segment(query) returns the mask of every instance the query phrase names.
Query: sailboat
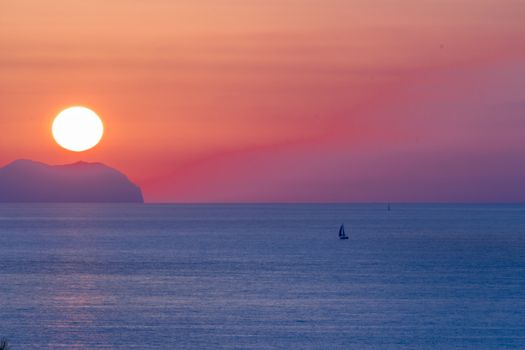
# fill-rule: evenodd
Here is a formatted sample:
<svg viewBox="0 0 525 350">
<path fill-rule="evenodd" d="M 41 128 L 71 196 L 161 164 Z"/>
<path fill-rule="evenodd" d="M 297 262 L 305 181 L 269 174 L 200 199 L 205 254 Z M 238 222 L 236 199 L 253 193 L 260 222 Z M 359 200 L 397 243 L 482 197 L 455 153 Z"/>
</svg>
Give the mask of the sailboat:
<svg viewBox="0 0 525 350">
<path fill-rule="evenodd" d="M 344 225 L 343 223 L 340 227 L 339 232 L 339 239 L 347 239 L 350 238 L 346 235 L 344 227 Z"/>
</svg>

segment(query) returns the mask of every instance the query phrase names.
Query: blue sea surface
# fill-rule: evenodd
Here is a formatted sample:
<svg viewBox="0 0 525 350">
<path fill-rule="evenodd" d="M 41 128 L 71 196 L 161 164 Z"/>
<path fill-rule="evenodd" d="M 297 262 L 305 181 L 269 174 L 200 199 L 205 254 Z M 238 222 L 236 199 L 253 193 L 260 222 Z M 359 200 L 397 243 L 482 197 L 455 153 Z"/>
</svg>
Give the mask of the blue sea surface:
<svg viewBox="0 0 525 350">
<path fill-rule="evenodd" d="M 390 212 L 381 204 L 191 205 L 57 204 L 1 204 L 0 209 L 0 335 L 8 338 L 13 349 L 409 349 L 525 349 L 525 205 L 423 205 L 393 204 Z M 350 240 L 337 240 L 338 225 L 344 221 Z"/>
</svg>

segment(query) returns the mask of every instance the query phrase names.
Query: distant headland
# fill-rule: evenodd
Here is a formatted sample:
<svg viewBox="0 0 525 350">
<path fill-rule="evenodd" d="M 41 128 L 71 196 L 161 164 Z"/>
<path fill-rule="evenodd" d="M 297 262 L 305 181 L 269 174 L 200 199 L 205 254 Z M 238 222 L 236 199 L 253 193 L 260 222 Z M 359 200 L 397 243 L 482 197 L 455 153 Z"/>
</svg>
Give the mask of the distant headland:
<svg viewBox="0 0 525 350">
<path fill-rule="evenodd" d="M 52 166 L 30 160 L 16 160 L 0 169 L 0 202 L 123 202 L 144 203 L 141 189 L 133 183 L 122 173 L 101 163 L 93 163 L 79 162 L 71 164 Z"/>
</svg>

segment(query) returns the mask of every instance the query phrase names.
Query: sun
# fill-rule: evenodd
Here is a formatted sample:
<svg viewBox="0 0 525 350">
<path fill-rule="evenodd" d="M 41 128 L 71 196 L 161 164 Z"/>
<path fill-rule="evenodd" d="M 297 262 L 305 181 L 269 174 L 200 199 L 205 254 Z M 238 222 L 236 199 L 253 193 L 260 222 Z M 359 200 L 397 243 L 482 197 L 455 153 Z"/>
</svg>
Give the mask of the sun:
<svg viewBox="0 0 525 350">
<path fill-rule="evenodd" d="M 79 152 L 85 151 L 91 149 L 99 143 L 104 133 L 104 127 L 101 119 L 95 112 L 88 108 L 80 106 L 74 106 L 66 109 L 59 113 L 54 120 L 52 126 L 52 133 L 55 140 L 60 146 L 70 151 Z"/>
</svg>

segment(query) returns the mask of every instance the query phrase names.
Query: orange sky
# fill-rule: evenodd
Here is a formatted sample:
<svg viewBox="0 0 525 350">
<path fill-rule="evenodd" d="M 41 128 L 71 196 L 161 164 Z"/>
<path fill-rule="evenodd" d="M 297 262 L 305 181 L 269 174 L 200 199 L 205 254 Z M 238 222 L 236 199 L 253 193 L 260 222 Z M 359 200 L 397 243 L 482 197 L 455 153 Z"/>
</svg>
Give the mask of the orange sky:
<svg viewBox="0 0 525 350">
<path fill-rule="evenodd" d="M 525 200 L 518 178 L 525 174 L 523 133 L 525 126 L 525 10 L 523 0 L 212 0 L 194 1 L 74 0 L 1 0 L 0 5 L 0 166 L 21 157 L 57 164 L 80 160 L 104 162 L 121 170 L 142 187 L 147 201 L 446 201 Z M 69 105 L 86 105 L 103 117 L 107 131 L 100 145 L 82 155 L 65 151 L 53 142 L 49 128 L 55 115 Z M 498 192 L 492 186 L 505 183 Z"/>
</svg>

